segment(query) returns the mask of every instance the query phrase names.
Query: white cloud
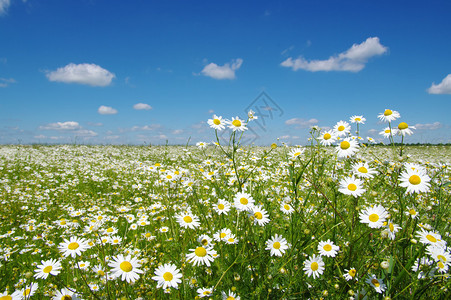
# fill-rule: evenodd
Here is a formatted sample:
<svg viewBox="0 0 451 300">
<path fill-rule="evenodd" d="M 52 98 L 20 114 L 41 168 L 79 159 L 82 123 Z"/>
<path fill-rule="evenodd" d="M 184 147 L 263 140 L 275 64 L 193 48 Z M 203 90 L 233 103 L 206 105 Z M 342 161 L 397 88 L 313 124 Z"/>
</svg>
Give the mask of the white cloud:
<svg viewBox="0 0 451 300">
<path fill-rule="evenodd" d="M 183 133 L 183 130 L 181 129 L 175 129 L 177 130 L 173 130 L 172 133 L 172 134 L 177 135 Z"/>
<path fill-rule="evenodd" d="M 111 107 L 105 106 L 104 107 L 103 105 L 98 108 L 98 113 L 104 115 L 108 115 L 117 114 L 118 111 L 115 109 Z"/>
<path fill-rule="evenodd" d="M 319 122 L 318 120 L 313 118 L 308 120 L 307 120 L 300 118 L 293 118 L 286 121 L 285 122 L 286 125 L 297 125 L 297 127 L 302 128 L 308 128 L 312 126 L 317 124 Z"/>
<path fill-rule="evenodd" d="M 431 87 L 427 90 L 429 94 L 451 94 L 451 74 L 448 74 L 442 81 L 442 82 L 436 85 L 435 83 L 432 83 Z"/>
<path fill-rule="evenodd" d="M 149 131 L 158 129 L 162 127 L 160 124 L 150 124 L 152 125 L 137 126 L 133 126 L 131 129 L 131 131 Z"/>
<path fill-rule="evenodd" d="M 98 135 L 97 133 L 91 130 L 81 129 L 76 131 L 75 130 L 75 135 L 82 137 L 94 137 Z"/>
<path fill-rule="evenodd" d="M 209 114 L 213 114 L 214 112 L 213 108 L 212 110 L 211 108 L 208 112 Z"/>
<path fill-rule="evenodd" d="M 442 127 L 442 124 L 439 122 L 435 122 L 431 124 L 418 124 L 414 125 L 415 128 L 419 130 L 434 130 L 438 129 Z"/>
<path fill-rule="evenodd" d="M 5 14 L 7 10 L 10 5 L 10 0 L 0 0 L 0 15 Z"/>
<path fill-rule="evenodd" d="M 115 78 L 115 75 L 107 70 L 97 65 L 84 63 L 85 64 L 75 64 L 71 63 L 63 67 L 59 68 L 55 71 L 49 72 L 46 75 L 49 80 L 59 82 L 84 84 L 94 86 L 107 86 L 111 84 L 113 78 Z"/>
<path fill-rule="evenodd" d="M 65 122 L 59 122 L 46 124 L 39 127 L 40 130 L 74 130 L 81 129 L 81 127 L 78 122 L 72 121 L 69 121 Z"/>
<path fill-rule="evenodd" d="M 17 81 L 12 78 L 0 78 L 0 87 L 6 88 L 5 87 L 9 86 L 9 84 L 13 83 L 17 83 L 15 82 Z"/>
<path fill-rule="evenodd" d="M 240 58 L 231 61 L 231 63 L 227 63 L 222 66 L 218 66 L 217 64 L 213 63 L 207 64 L 201 72 L 204 76 L 212 77 L 212 78 L 221 80 L 222 79 L 235 79 L 235 71 L 239 69 L 244 61 Z"/>
<path fill-rule="evenodd" d="M 133 104 L 133 108 L 136 110 L 150 110 L 153 108 L 149 105 L 144 103 L 138 103 L 134 105 Z"/>
<path fill-rule="evenodd" d="M 370 58 L 374 56 L 381 55 L 388 51 L 388 48 L 380 44 L 378 37 L 371 37 L 359 44 L 355 44 L 347 50 L 335 56 L 331 56 L 326 60 L 307 60 L 301 57 L 294 59 L 290 57 L 281 63 L 281 66 L 290 67 L 295 71 L 302 69 L 313 72 L 320 71 L 344 71 L 357 72 L 363 69 Z"/>
</svg>

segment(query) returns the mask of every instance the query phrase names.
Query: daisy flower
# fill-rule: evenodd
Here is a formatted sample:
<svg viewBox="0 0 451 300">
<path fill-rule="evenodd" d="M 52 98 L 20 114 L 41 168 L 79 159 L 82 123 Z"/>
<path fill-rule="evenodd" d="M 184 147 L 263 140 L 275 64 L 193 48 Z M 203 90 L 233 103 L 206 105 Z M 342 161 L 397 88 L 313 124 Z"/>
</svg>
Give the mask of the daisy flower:
<svg viewBox="0 0 451 300">
<path fill-rule="evenodd" d="M 335 257 L 337 254 L 339 250 L 339 246 L 335 245 L 334 244 L 333 242 L 328 239 L 327 241 L 320 241 L 317 248 L 321 256 Z"/>
<path fill-rule="evenodd" d="M 228 294 L 223 291 L 221 292 L 222 300 L 240 300 L 240 297 L 238 296 L 233 292 L 229 290 Z"/>
<path fill-rule="evenodd" d="M 418 213 L 415 207 L 416 206 L 409 207 L 408 205 L 407 207 L 407 211 L 404 213 L 409 216 L 413 219 L 416 219 L 414 218 L 418 217 Z"/>
<path fill-rule="evenodd" d="M 350 122 L 352 123 L 365 124 L 366 118 L 362 117 L 364 116 L 359 116 L 355 115 L 351 117 L 350 118 Z"/>
<path fill-rule="evenodd" d="M 349 177 L 341 180 L 340 181 L 340 186 L 338 190 L 342 193 L 346 195 L 351 195 L 355 197 L 361 196 L 361 195 L 367 190 L 362 188 L 364 182 L 360 180 L 353 177 Z"/>
<path fill-rule="evenodd" d="M 344 270 L 345 272 L 344 276 L 347 281 L 349 281 L 355 278 L 357 281 L 357 278 L 355 277 L 357 272 L 355 268 L 351 268 L 350 270 L 346 269 Z"/>
<path fill-rule="evenodd" d="M 190 253 L 186 255 L 188 262 L 192 263 L 195 265 L 193 266 L 202 265 L 210 266 L 210 262 L 213 262 L 214 259 L 212 255 L 217 253 L 216 252 L 210 245 L 210 247 L 206 246 L 207 247 L 200 246 L 195 249 L 189 249 Z"/>
<path fill-rule="evenodd" d="M 181 227 L 186 228 L 195 229 L 195 228 L 200 226 L 199 218 L 196 216 L 190 213 L 184 213 L 177 215 L 176 216 L 177 222 L 179 223 Z"/>
<path fill-rule="evenodd" d="M 251 109 L 250 111 L 249 109 L 248 116 L 249 121 L 255 120 L 259 118 L 256 116 L 255 117 L 255 112 Z"/>
<path fill-rule="evenodd" d="M 379 205 L 377 205 L 373 207 L 369 207 L 363 210 L 359 215 L 359 217 L 361 221 L 361 223 L 366 223 L 368 224 L 370 228 L 381 228 L 386 220 L 388 213 L 383 206 Z"/>
<path fill-rule="evenodd" d="M 386 287 L 386 285 L 381 281 L 383 280 L 379 279 L 374 275 L 370 275 L 366 281 L 366 283 L 370 284 L 376 291 L 378 293 L 382 293 L 385 291 Z"/>
<path fill-rule="evenodd" d="M 235 238 L 237 237 L 233 234 L 230 234 L 225 240 L 227 244 L 237 244 L 238 242 L 238 238 Z"/>
<path fill-rule="evenodd" d="M 198 295 L 200 298 L 207 297 L 211 297 L 213 293 L 213 287 L 209 287 L 211 288 L 198 288 L 197 291 Z"/>
<path fill-rule="evenodd" d="M 238 130 L 239 131 L 244 131 L 248 129 L 246 126 L 246 125 L 243 120 L 240 120 L 239 117 L 235 117 L 237 118 L 232 118 L 232 120 L 230 121 L 226 121 L 229 126 L 228 127 L 234 131 Z"/>
<path fill-rule="evenodd" d="M 256 223 L 261 226 L 263 226 L 270 222 L 270 219 L 268 218 L 268 214 L 266 210 L 264 210 L 261 204 L 260 206 L 254 206 L 252 207 L 252 211 L 250 215 L 254 217 L 254 224 Z"/>
<path fill-rule="evenodd" d="M 439 247 L 431 245 L 429 245 L 426 250 L 429 256 L 430 255 L 436 262 L 440 261 L 443 263 L 447 265 L 450 265 L 451 263 L 451 253 L 444 247 Z"/>
<path fill-rule="evenodd" d="M 62 288 L 61 290 L 56 291 L 56 293 L 52 300 L 64 300 L 68 299 L 75 300 L 80 300 L 82 299 L 78 297 L 78 295 L 66 288 Z"/>
<path fill-rule="evenodd" d="M 211 245 L 212 239 L 208 235 L 204 234 L 202 235 L 196 240 L 204 246 L 208 246 Z"/>
<path fill-rule="evenodd" d="M 305 150 L 305 149 L 298 147 L 299 148 L 295 148 L 291 150 L 288 154 L 289 159 L 294 160 L 302 155 Z"/>
<path fill-rule="evenodd" d="M 320 143 L 325 146 L 328 146 L 332 144 L 336 141 L 336 137 L 334 132 L 333 130 L 329 130 L 322 133 L 319 137 Z"/>
<path fill-rule="evenodd" d="M 399 118 L 400 118 L 400 114 L 396 111 L 388 109 L 385 109 L 384 113 L 379 114 L 378 117 L 381 121 L 386 122 L 390 122 L 395 120 Z"/>
<path fill-rule="evenodd" d="M 417 169 L 408 169 L 401 173 L 399 179 L 401 182 L 399 185 L 407 188 L 406 193 L 407 194 L 415 193 L 428 192 L 430 187 L 429 181 L 432 179 L 425 173 Z"/>
<path fill-rule="evenodd" d="M 168 287 L 172 287 L 177 289 L 179 284 L 182 282 L 180 278 L 182 278 L 182 274 L 180 274 L 180 271 L 175 265 L 171 264 L 165 264 L 163 265 L 158 267 L 154 273 L 156 275 L 151 278 L 159 283 L 157 283 L 157 288 L 163 288 L 164 290 L 168 288 Z"/>
<path fill-rule="evenodd" d="M 42 264 L 37 266 L 37 268 L 34 272 L 38 273 L 33 276 L 37 279 L 41 278 L 45 279 L 50 275 L 48 274 L 55 276 L 59 274 L 61 269 L 62 269 L 61 264 L 58 260 L 51 259 L 46 261 L 41 261 Z"/>
<path fill-rule="evenodd" d="M 378 133 L 383 136 L 385 138 L 391 138 L 389 137 L 393 136 L 397 134 L 397 129 L 392 128 L 392 129 L 389 127 L 387 127 L 383 129 L 384 130 Z"/>
<path fill-rule="evenodd" d="M 377 171 L 369 167 L 368 163 L 359 162 L 359 163 L 354 164 L 352 167 L 354 175 L 355 175 L 362 178 L 373 178 L 373 174 L 377 174 Z"/>
<path fill-rule="evenodd" d="M 205 149 L 208 145 L 208 143 L 202 142 L 197 142 L 196 145 L 199 149 Z"/>
<path fill-rule="evenodd" d="M 348 122 L 343 121 L 339 121 L 334 127 L 333 129 L 336 135 L 339 136 L 345 136 L 350 133 L 351 127 Z"/>
<path fill-rule="evenodd" d="M 289 247 L 288 244 L 287 240 L 281 236 L 280 237 L 277 233 L 272 238 L 267 241 L 266 242 L 266 246 L 265 250 L 269 250 L 271 256 L 282 256 Z"/>
<path fill-rule="evenodd" d="M 231 230 L 227 228 L 223 228 L 218 232 L 213 235 L 214 240 L 218 242 L 222 241 L 226 241 L 228 237 L 232 235 L 232 234 Z"/>
<path fill-rule="evenodd" d="M 324 267 L 324 263 L 321 257 L 322 256 L 316 256 L 314 253 L 313 256 L 304 262 L 304 267 L 303 269 L 309 278 L 312 274 L 314 279 L 322 274 L 323 274 L 325 268 Z"/>
<path fill-rule="evenodd" d="M 350 138 L 346 138 L 342 140 L 341 140 L 339 144 L 337 145 L 336 150 L 337 153 L 339 158 L 344 158 L 349 157 L 355 154 L 358 150 L 359 146 L 357 141 Z"/>
<path fill-rule="evenodd" d="M 231 204 L 227 201 L 223 199 L 218 199 L 218 202 L 213 206 L 213 210 L 214 210 L 220 215 L 222 214 L 227 215 L 230 210 L 231 206 Z"/>
<path fill-rule="evenodd" d="M 21 300 L 22 298 L 22 296 L 16 295 L 8 293 L 8 292 L 6 289 L 5 292 L 1 293 L 0 294 L 0 299 L 11 300 Z"/>
<path fill-rule="evenodd" d="M 11 296 L 12 299 L 17 299 L 15 298 L 24 299 L 30 299 L 30 297 L 34 295 L 34 294 L 38 288 L 38 283 L 33 283 L 29 284 L 26 284 L 24 288 L 22 289 L 16 290 Z"/>
<path fill-rule="evenodd" d="M 281 211 L 285 214 L 290 215 L 293 211 L 294 213 L 294 210 L 292 206 L 287 203 L 282 202 L 280 206 Z"/>
<path fill-rule="evenodd" d="M 432 245 L 437 247 L 444 248 L 446 245 L 446 241 L 442 240 L 441 236 L 440 234 L 433 231 L 428 231 L 422 228 L 420 228 L 421 231 L 416 234 L 419 238 L 421 243 L 428 245 Z"/>
<path fill-rule="evenodd" d="M 136 257 L 132 259 L 130 254 L 125 257 L 121 254 L 120 254 L 115 257 L 112 257 L 112 260 L 107 264 L 114 269 L 112 269 L 112 276 L 116 278 L 122 277 L 121 278 L 122 281 L 126 280 L 127 283 L 134 282 L 139 278 L 139 274 L 145 273 L 139 268 L 141 265 Z"/>
<path fill-rule="evenodd" d="M 400 135 L 404 136 L 407 135 L 412 135 L 413 133 L 414 132 L 410 129 L 417 129 L 413 126 L 410 126 L 406 123 L 405 122 L 401 122 L 398 126 L 397 134 Z"/>
<path fill-rule="evenodd" d="M 71 256 L 73 259 L 77 256 L 81 256 L 81 253 L 87 250 L 89 247 L 88 241 L 82 238 L 75 237 L 71 237 L 70 240 L 64 239 L 64 242 L 60 243 L 59 247 L 58 248 L 62 254 L 66 257 Z"/>
<path fill-rule="evenodd" d="M 238 192 L 235 196 L 234 199 L 234 204 L 237 210 L 242 211 L 249 211 L 253 205 L 254 204 L 254 200 L 250 194 Z"/>
<path fill-rule="evenodd" d="M 77 265 L 79 269 L 84 270 L 88 270 L 86 269 L 90 266 L 90 262 L 88 261 L 81 261 L 77 262 Z"/>
<path fill-rule="evenodd" d="M 221 116 L 213 115 L 212 119 L 209 119 L 207 122 L 210 127 L 214 129 L 219 130 L 219 131 L 224 129 L 226 124 L 226 123 Z"/>
<path fill-rule="evenodd" d="M 393 240 L 395 239 L 395 234 L 401 229 L 403 229 L 400 226 L 394 223 L 390 220 L 387 223 L 387 227 L 385 231 L 387 232 L 390 239 Z"/>
</svg>

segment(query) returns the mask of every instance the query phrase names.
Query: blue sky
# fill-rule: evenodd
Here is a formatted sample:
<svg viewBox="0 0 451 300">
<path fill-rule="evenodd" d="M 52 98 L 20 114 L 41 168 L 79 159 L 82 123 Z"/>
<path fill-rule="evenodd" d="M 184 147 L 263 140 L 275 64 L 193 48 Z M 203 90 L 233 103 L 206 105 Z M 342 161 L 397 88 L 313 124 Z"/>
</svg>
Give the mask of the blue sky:
<svg viewBox="0 0 451 300">
<path fill-rule="evenodd" d="M 261 116 L 246 134 L 248 139 L 258 144 L 269 144 L 279 139 L 290 144 L 306 144 L 310 125 L 331 129 L 339 120 L 348 121 L 352 115 L 362 115 L 368 120 L 361 128 L 361 136 L 383 140 L 378 133 L 386 126 L 376 117 L 387 108 L 398 111 L 402 121 L 416 127 L 415 134 L 407 138 L 407 142 L 451 142 L 451 54 L 451 1 L 184 1 L 0 0 L 0 143 L 165 144 L 185 144 L 191 136 L 191 143 L 214 140 L 214 132 L 207 126 L 207 120 L 216 114 L 228 119 L 238 116 L 246 118 L 246 108 L 253 104 L 254 110 L 268 105 L 277 111 L 261 110 Z"/>
</svg>

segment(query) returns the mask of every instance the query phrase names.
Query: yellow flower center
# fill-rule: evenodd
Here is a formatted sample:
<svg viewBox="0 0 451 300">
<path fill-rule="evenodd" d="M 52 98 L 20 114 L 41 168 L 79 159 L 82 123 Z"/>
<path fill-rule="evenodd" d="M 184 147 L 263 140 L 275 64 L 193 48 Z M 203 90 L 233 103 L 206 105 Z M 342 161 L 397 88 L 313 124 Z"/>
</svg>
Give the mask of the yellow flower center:
<svg viewBox="0 0 451 300">
<path fill-rule="evenodd" d="M 98 275 L 102 276 L 106 275 L 105 274 L 103 270 L 99 270 L 97 271 Z"/>
<path fill-rule="evenodd" d="M 330 133 L 326 133 L 327 134 L 324 134 L 323 138 L 325 139 L 323 140 L 327 140 L 331 138 L 331 134 Z"/>
<path fill-rule="evenodd" d="M 437 258 L 442 261 L 445 262 L 447 261 L 446 257 L 442 255 L 438 255 Z"/>
<path fill-rule="evenodd" d="M 192 222 L 192 218 L 190 216 L 186 216 L 182 219 L 187 223 L 191 223 Z"/>
<path fill-rule="evenodd" d="M 361 173 L 368 173 L 367 167 L 366 169 L 364 166 L 362 166 L 358 168 L 358 171 Z"/>
<path fill-rule="evenodd" d="M 235 240 L 233 238 L 229 238 L 228 241 L 228 242 L 233 243 Z"/>
<path fill-rule="evenodd" d="M 314 271 L 318 270 L 319 266 L 317 262 L 313 262 L 312 264 L 311 262 L 311 269 Z"/>
<path fill-rule="evenodd" d="M 248 203 L 248 199 L 243 197 L 243 198 L 240 199 L 240 203 L 244 205 L 247 205 Z"/>
<path fill-rule="evenodd" d="M 408 128 L 408 124 L 404 122 L 402 122 L 398 125 L 398 129 L 401 130 L 403 130 Z"/>
<path fill-rule="evenodd" d="M 61 299 L 62 300 L 72 300 L 72 296 L 68 295 L 64 295 Z"/>
<path fill-rule="evenodd" d="M 351 191 L 355 191 L 357 188 L 358 187 L 354 184 L 352 183 L 348 185 L 348 189 Z"/>
<path fill-rule="evenodd" d="M 50 273 L 52 271 L 53 267 L 51 266 L 46 266 L 43 270 L 44 273 Z"/>
<path fill-rule="evenodd" d="M 356 119 L 355 117 L 355 121 L 359 122 L 360 120 L 361 122 L 361 118 L 357 117 Z"/>
<path fill-rule="evenodd" d="M 390 223 L 389 226 L 390 231 L 393 232 L 394 232 L 394 227 L 393 223 Z"/>
<path fill-rule="evenodd" d="M 200 242 L 204 245 L 207 245 L 208 244 L 208 240 L 206 239 L 204 239 Z"/>
<path fill-rule="evenodd" d="M 347 141 L 342 141 L 340 144 L 341 149 L 346 150 L 350 147 L 350 143 Z"/>
<path fill-rule="evenodd" d="M 204 295 L 208 295 L 212 292 L 208 291 L 204 291 L 203 293 Z"/>
<path fill-rule="evenodd" d="M 409 209 L 409 214 L 412 215 L 416 215 L 417 214 L 415 210 L 413 209 Z"/>
<path fill-rule="evenodd" d="M 430 242 L 435 243 L 437 242 L 437 239 L 433 236 L 429 234 L 427 235 L 426 236 L 426 237 Z"/>
<path fill-rule="evenodd" d="M 205 257 L 207 254 L 207 252 L 205 248 L 203 247 L 197 247 L 195 250 L 195 255 L 199 257 Z"/>
<path fill-rule="evenodd" d="M 127 261 L 123 261 L 120 265 L 120 269 L 125 272 L 129 272 L 132 271 L 133 267 L 130 262 Z"/>
<path fill-rule="evenodd" d="M 356 273 L 356 270 L 354 269 L 350 269 L 352 270 L 349 270 L 348 274 L 352 277 L 355 277 Z"/>
<path fill-rule="evenodd" d="M 376 214 L 372 214 L 369 216 L 369 220 L 372 222 L 377 222 L 379 220 L 379 216 Z"/>
<path fill-rule="evenodd" d="M 114 229 L 110 227 L 111 228 L 106 229 L 108 230 L 106 231 L 110 233 L 114 231 Z"/>
<path fill-rule="evenodd" d="M 230 295 L 227 299 L 226 297 L 226 300 L 235 300 L 235 298 L 231 296 Z"/>
<path fill-rule="evenodd" d="M 166 178 L 168 179 L 172 179 L 172 176 L 171 175 L 167 175 Z"/>
<path fill-rule="evenodd" d="M 167 272 L 163 274 L 163 279 L 166 281 L 171 281 L 173 279 L 173 275 L 169 272 Z"/>
<path fill-rule="evenodd" d="M 386 109 L 384 113 L 384 116 L 390 116 L 392 113 L 392 111 L 388 109 Z"/>
<path fill-rule="evenodd" d="M 226 234 L 227 233 L 221 232 L 220 235 L 221 240 L 223 238 L 225 238 Z"/>
<path fill-rule="evenodd" d="M 28 287 L 25 291 L 24 289 L 23 296 L 27 296 L 31 293 L 31 289 L 29 288 Z"/>
<path fill-rule="evenodd" d="M 217 209 L 223 210 L 225 207 L 222 203 L 220 205 L 219 203 L 217 207 L 219 208 Z"/>
<path fill-rule="evenodd" d="M 73 242 L 68 245 L 68 249 L 73 250 L 74 250 L 78 248 L 79 248 L 79 244 L 77 242 Z"/>
<path fill-rule="evenodd" d="M 62 225 L 66 225 L 66 221 L 63 220 L 59 223 Z"/>
<path fill-rule="evenodd" d="M 0 300 L 12 300 L 12 297 L 9 295 L 4 296 L 0 297 Z"/>
<path fill-rule="evenodd" d="M 294 153 L 294 155 L 295 157 L 301 155 L 301 152 L 298 152 Z"/>
<path fill-rule="evenodd" d="M 273 248 L 278 249 L 282 246 L 281 245 L 280 242 L 276 242 L 273 244 Z"/>
<path fill-rule="evenodd" d="M 417 175 L 412 175 L 409 179 L 409 183 L 414 184 L 412 185 L 417 185 L 421 183 L 421 178 Z"/>
<path fill-rule="evenodd" d="M 390 134 L 390 129 L 386 129 L 384 132 L 388 134 L 389 132 Z"/>
<path fill-rule="evenodd" d="M 376 279 L 372 279 L 371 282 L 375 287 L 379 287 L 380 285 L 379 281 Z"/>
<path fill-rule="evenodd" d="M 241 121 L 239 120 L 234 120 L 233 122 L 232 120 L 232 125 L 236 127 L 240 127 L 241 125 Z"/>
<path fill-rule="evenodd" d="M 441 260 L 440 262 L 439 260 L 438 265 L 440 269 L 444 269 L 445 267 L 445 266 Z"/>
<path fill-rule="evenodd" d="M 338 131 L 342 131 L 345 130 L 345 126 L 341 125 L 338 127 Z"/>
<path fill-rule="evenodd" d="M 213 122 L 216 126 L 217 125 L 221 124 L 221 121 L 218 119 L 214 119 Z"/>
<path fill-rule="evenodd" d="M 255 212 L 254 216 L 256 216 L 254 217 L 260 220 L 264 217 L 263 216 L 261 212 Z"/>
<path fill-rule="evenodd" d="M 284 209 L 288 211 L 289 209 L 290 211 L 290 206 L 287 204 L 286 204 L 282 207 L 284 207 Z"/>
<path fill-rule="evenodd" d="M 329 244 L 327 244 L 323 246 L 323 249 L 326 251 L 331 251 L 332 250 L 332 246 Z"/>
</svg>

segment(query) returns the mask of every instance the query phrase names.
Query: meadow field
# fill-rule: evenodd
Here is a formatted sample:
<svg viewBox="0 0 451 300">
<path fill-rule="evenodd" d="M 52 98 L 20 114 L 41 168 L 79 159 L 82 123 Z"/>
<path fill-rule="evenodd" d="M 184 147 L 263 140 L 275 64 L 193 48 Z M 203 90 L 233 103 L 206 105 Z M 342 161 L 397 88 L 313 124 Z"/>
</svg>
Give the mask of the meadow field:
<svg viewBox="0 0 451 300">
<path fill-rule="evenodd" d="M 228 143 L 200 143 L 196 146 L 170 146 L 8 145 L 0 146 L 0 299 L 192 299 L 196 298 L 231 299 L 445 299 L 450 293 L 449 267 L 451 262 L 450 242 L 451 146 L 416 146 L 364 144 L 349 133 L 342 138 L 332 136 L 335 143 L 327 143 L 329 135 L 313 127 L 309 146 L 288 146 L 278 142 L 266 147 L 240 145 L 240 136 L 246 131 L 232 130 Z"/>
</svg>

